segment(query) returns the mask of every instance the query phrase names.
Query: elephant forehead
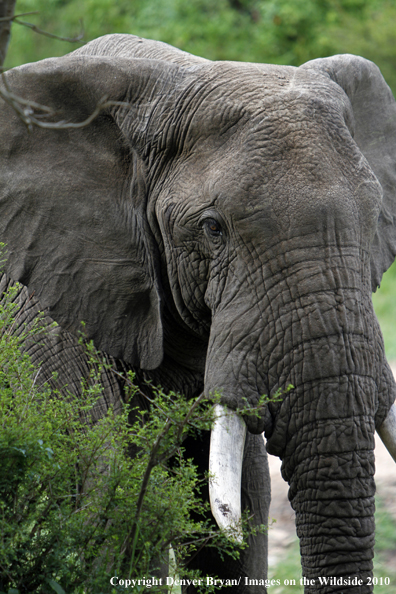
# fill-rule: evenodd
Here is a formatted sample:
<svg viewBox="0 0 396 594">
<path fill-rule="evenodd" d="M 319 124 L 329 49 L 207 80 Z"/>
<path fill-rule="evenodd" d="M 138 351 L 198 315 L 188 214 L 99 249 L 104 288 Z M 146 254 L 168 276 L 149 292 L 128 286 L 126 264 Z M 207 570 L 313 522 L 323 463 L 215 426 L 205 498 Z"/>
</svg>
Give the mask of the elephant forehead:
<svg viewBox="0 0 396 594">
<path fill-rule="evenodd" d="M 204 151 L 197 148 L 194 159 L 189 158 L 181 165 L 182 169 L 173 179 L 176 185 L 183 185 L 183 195 L 190 190 L 194 204 L 200 202 L 203 206 L 212 204 L 242 215 L 250 215 L 269 207 L 287 209 L 288 213 L 298 214 L 300 210 L 309 207 L 318 208 L 326 217 L 331 209 L 338 208 L 355 216 L 372 193 L 373 205 L 369 209 L 378 207 L 381 197 L 380 187 L 373 173 L 344 125 L 343 129 L 336 113 L 333 119 L 334 124 L 310 121 L 299 106 L 294 115 L 291 110 L 281 119 L 278 113 L 264 113 L 239 127 L 229 139 L 223 139 L 221 146 L 210 149 L 203 140 Z"/>
<path fill-rule="evenodd" d="M 309 96 L 297 97 L 294 90 L 280 98 L 275 96 L 270 106 L 266 106 L 243 124 L 233 138 L 212 156 L 207 178 L 210 191 L 223 197 L 224 206 L 234 209 L 236 204 L 242 204 L 251 214 L 265 206 L 272 205 L 275 209 L 280 208 L 289 215 L 305 217 L 308 213 L 306 209 L 314 209 L 316 215 L 328 217 L 330 213 L 348 214 L 357 219 L 378 210 L 381 200 L 381 190 L 375 175 L 353 139 L 345 122 L 344 114 L 337 103 L 331 102 L 326 103 L 323 98 Z"/>
<path fill-rule="evenodd" d="M 216 62 L 201 68 L 194 76 L 190 75 L 181 82 L 176 91 L 177 96 L 172 113 L 184 129 L 188 125 L 187 135 L 200 136 L 199 132 L 209 128 L 216 134 L 222 132 L 222 128 L 239 122 L 242 115 L 246 115 L 246 121 L 250 121 L 264 112 L 275 114 L 278 124 L 283 120 L 317 119 L 331 104 L 344 111 L 349 104 L 349 100 L 341 88 L 327 77 L 309 71 L 287 66 L 278 66 L 262 64 L 246 64 L 227 62 Z M 313 106 L 309 113 L 308 106 Z"/>
<path fill-rule="evenodd" d="M 340 107 L 348 101 L 344 93 L 329 79 L 319 75 L 314 76 L 308 71 L 300 71 L 293 67 L 223 62 L 216 62 L 188 73 L 165 103 L 161 103 L 157 106 L 162 124 L 159 130 L 154 135 L 154 145 L 158 144 L 158 148 L 164 148 L 163 140 L 167 140 L 173 154 L 183 152 L 187 154 L 193 151 L 206 151 L 223 145 L 245 126 L 250 131 L 255 131 L 266 122 L 264 131 L 267 137 L 283 137 L 291 131 L 290 126 L 299 124 L 306 127 L 310 120 L 315 121 L 327 112 L 327 106 L 331 103 Z"/>
<path fill-rule="evenodd" d="M 368 216 L 368 228 L 374 227 L 381 198 L 378 182 L 351 135 L 352 123 L 349 100 L 340 88 L 327 78 L 288 67 L 261 67 L 257 65 L 238 66 L 226 64 L 219 66 L 221 75 L 215 84 L 212 69 L 205 85 L 194 87 L 194 109 L 184 112 L 176 129 L 181 148 L 175 154 L 172 170 L 165 185 L 173 204 L 182 196 L 182 203 L 175 211 L 189 219 L 195 211 L 213 205 L 236 222 L 241 221 L 250 228 L 270 229 L 271 235 L 277 228 L 304 225 L 312 227 L 350 224 L 359 225 Z M 183 102 L 193 101 L 193 96 L 186 91 Z M 187 126 L 184 134 L 180 133 L 182 120 Z"/>
<path fill-rule="evenodd" d="M 173 154 L 186 159 L 193 175 L 194 165 L 199 178 L 204 168 L 209 183 L 213 184 L 221 171 L 221 180 L 240 190 L 248 190 L 275 182 L 292 172 L 295 184 L 299 178 L 305 187 L 306 182 L 319 183 L 333 176 L 332 168 L 336 160 L 338 169 L 344 169 L 344 176 L 350 178 L 350 163 L 361 160 L 361 154 L 356 148 L 346 124 L 352 120 L 349 101 L 340 89 L 330 81 L 306 81 L 313 76 L 305 75 L 301 81 L 295 82 L 299 77 L 291 76 L 295 69 L 285 69 L 285 75 L 277 74 L 262 76 L 255 71 L 240 69 L 238 83 L 235 79 L 236 73 L 232 71 L 233 77 L 224 77 L 217 81 L 200 79 L 198 86 L 191 85 L 182 93 L 179 108 L 172 115 L 173 121 L 166 124 L 167 131 L 172 131 L 169 145 Z"/>
</svg>

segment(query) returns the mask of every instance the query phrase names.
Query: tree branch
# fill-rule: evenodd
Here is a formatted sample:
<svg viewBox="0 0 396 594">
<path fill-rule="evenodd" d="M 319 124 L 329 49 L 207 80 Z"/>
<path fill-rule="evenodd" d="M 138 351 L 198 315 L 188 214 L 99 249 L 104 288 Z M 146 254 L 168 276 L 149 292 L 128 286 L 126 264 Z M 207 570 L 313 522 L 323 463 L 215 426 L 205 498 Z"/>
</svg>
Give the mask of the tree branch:
<svg viewBox="0 0 396 594">
<path fill-rule="evenodd" d="M 0 19 L 0 23 L 3 22 L 11 22 L 23 16 L 33 15 L 35 14 L 39 14 L 38 11 L 32 11 L 30 12 L 22 13 L 17 15 L 1 17 Z M 0 3 L 1 5 L 1 1 Z"/>
<path fill-rule="evenodd" d="M 38 34 L 42 35 L 59 40 L 68 42 L 75 43 L 82 40 L 84 35 L 84 31 L 83 27 L 82 20 L 80 20 L 81 31 L 77 36 L 73 37 L 62 37 L 55 34 L 50 33 L 39 28 L 35 25 L 31 23 L 24 21 L 20 21 L 19 18 L 25 14 L 15 15 L 12 20 L 21 25 L 29 28 Z M 24 13 L 27 14 L 36 14 L 34 13 Z"/>
<path fill-rule="evenodd" d="M 82 21 L 80 20 L 81 31 L 76 37 L 62 37 L 43 30 L 31 23 L 19 20 L 22 17 L 30 15 L 39 14 L 37 11 L 23 13 L 16 15 L 14 13 L 16 0 L 0 0 L 0 69 L 2 68 L 6 57 L 11 31 L 11 25 L 13 22 L 31 29 L 35 33 L 59 40 L 74 43 L 81 41 L 84 35 L 84 31 Z"/>
<path fill-rule="evenodd" d="M 144 499 L 147 489 L 150 476 L 153 469 L 157 463 L 157 453 L 162 440 L 169 430 L 172 422 L 168 421 L 161 432 L 158 436 L 152 448 L 145 472 L 142 482 L 136 507 L 135 515 L 131 530 L 126 537 L 122 546 L 121 555 L 127 553 L 128 557 L 132 557 L 133 553 L 132 547 L 134 546 L 135 540 L 137 534 L 139 517 L 142 509 Z"/>
</svg>

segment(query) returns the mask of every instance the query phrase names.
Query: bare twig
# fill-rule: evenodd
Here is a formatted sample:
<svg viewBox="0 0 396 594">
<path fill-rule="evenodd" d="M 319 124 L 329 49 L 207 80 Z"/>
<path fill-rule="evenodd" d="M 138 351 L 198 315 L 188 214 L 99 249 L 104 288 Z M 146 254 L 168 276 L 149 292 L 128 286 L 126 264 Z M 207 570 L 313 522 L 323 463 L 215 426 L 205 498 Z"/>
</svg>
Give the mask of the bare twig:
<svg viewBox="0 0 396 594">
<path fill-rule="evenodd" d="M 39 14 L 38 10 L 14 15 L 10 14 L 6 16 L 0 18 L 0 23 L 9 23 L 14 22 L 21 25 L 29 28 L 38 34 L 42 35 L 59 40 L 74 43 L 81 41 L 83 39 L 84 33 L 83 23 L 80 18 L 80 32 L 77 36 L 73 37 L 64 37 L 53 34 L 41 29 L 34 24 L 19 20 L 21 17 Z"/>
<path fill-rule="evenodd" d="M 62 120 L 54 122 L 43 121 L 43 118 L 56 117 L 57 113 L 48 107 L 26 99 L 14 94 L 10 88 L 6 79 L 5 72 L 1 76 L 4 88 L 0 88 L 0 95 L 6 103 L 10 105 L 31 132 L 34 126 L 47 129 L 79 129 L 87 126 L 95 120 L 102 111 L 110 107 L 117 106 L 130 108 L 130 104 L 126 102 L 113 101 L 109 100 L 107 96 L 104 96 L 100 99 L 91 115 L 83 121 L 75 123 L 66 120 Z M 44 113 L 36 113 L 40 111 Z"/>
<path fill-rule="evenodd" d="M 42 369 L 40 366 L 37 370 L 36 374 L 35 372 L 34 380 L 33 380 L 31 388 L 29 393 L 32 394 L 32 399 L 33 397 L 32 391 L 35 386 L 36 383 Z"/>
<path fill-rule="evenodd" d="M 77 36 L 73 37 L 62 37 L 55 34 L 50 33 L 39 28 L 34 24 L 19 20 L 20 17 L 25 15 L 22 14 L 14 16 L 12 20 L 16 23 L 29 28 L 36 33 L 51 38 L 72 43 L 78 42 L 82 40 L 84 36 L 84 30 L 82 20 L 80 20 L 80 28 L 81 26 L 80 32 Z M 26 13 L 24 14 L 30 14 Z M 30 13 L 31 14 L 35 13 Z"/>
<path fill-rule="evenodd" d="M 40 13 L 37 11 L 33 11 L 31 12 L 22 13 L 20 14 L 11 16 L 3 17 L 0 18 L 0 22 L 11 22 L 21 17 L 26 16 L 38 14 Z"/>
</svg>

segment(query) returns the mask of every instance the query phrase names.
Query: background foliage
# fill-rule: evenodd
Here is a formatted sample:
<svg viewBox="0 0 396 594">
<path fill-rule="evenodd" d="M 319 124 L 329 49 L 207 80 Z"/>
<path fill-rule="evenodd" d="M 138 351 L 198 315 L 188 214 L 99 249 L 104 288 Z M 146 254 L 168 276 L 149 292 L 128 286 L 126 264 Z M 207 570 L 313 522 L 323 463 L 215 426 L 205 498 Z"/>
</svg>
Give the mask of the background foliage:
<svg viewBox="0 0 396 594">
<path fill-rule="evenodd" d="M 36 342 L 42 339 L 40 323 L 28 331 L 18 324 L 17 285 L 2 296 L 0 307 L 0 499 L 0 594 L 107 594 L 125 591 L 125 587 L 111 587 L 109 580 L 112 575 L 132 580 L 155 575 L 155 569 L 168 561 L 171 542 L 174 554 L 174 563 L 168 574 L 178 573 L 180 577 L 194 578 L 197 574 L 184 565 L 184 560 L 205 544 L 237 557 L 240 549 L 209 521 L 209 503 L 204 504 L 199 496 L 201 487 L 209 479 L 200 475 L 192 460 L 184 458 L 182 442 L 186 436 L 210 429 L 212 422 L 212 408 L 203 397 L 189 402 L 183 396 L 154 389 L 143 424 L 142 411 L 134 413 L 137 422 L 128 425 L 131 411 L 128 405 L 117 416 L 110 407 L 107 414 L 93 425 L 91 414 L 104 389 L 100 383 L 101 363 L 92 345 L 87 346 L 92 368 L 90 382 L 83 382 L 82 397 L 56 392 L 41 382 L 39 369 L 33 367 L 22 346 L 32 340 Z M 129 374 L 127 397 L 131 401 L 138 389 L 133 383 L 133 374 Z M 150 588 L 152 592 L 169 591 L 164 585 Z M 147 589 L 136 586 L 134 592 Z"/>
<path fill-rule="evenodd" d="M 79 19 L 83 20 L 84 42 L 107 33 L 131 33 L 167 42 L 189 52 L 208 58 L 288 64 L 297 66 L 308 60 L 338 53 L 355 53 L 372 60 L 378 64 L 391 87 L 396 91 L 396 72 L 394 67 L 396 58 L 396 6 L 393 0 L 215 0 L 120 0 L 116 3 L 110 0 L 18 0 L 16 12 L 40 11 L 39 15 L 25 18 L 47 30 L 62 36 L 74 36 L 80 29 Z M 14 26 L 9 53 L 8 67 L 52 56 L 62 55 L 70 51 L 70 46 L 62 42 L 35 35 L 26 29 Z"/>
</svg>

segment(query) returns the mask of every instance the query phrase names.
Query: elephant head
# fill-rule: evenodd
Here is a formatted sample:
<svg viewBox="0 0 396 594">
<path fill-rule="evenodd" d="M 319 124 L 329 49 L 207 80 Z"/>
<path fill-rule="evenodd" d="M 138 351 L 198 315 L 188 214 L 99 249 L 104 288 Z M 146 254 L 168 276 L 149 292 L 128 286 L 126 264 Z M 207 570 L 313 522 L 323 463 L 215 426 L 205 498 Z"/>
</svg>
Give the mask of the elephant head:
<svg viewBox="0 0 396 594">
<path fill-rule="evenodd" d="M 162 44 L 124 35 L 104 36 L 66 57 L 23 66 L 6 74 L 13 93 L 53 109 L 57 120 L 78 123 L 90 116 L 105 95 L 111 103 L 89 126 L 55 130 L 35 129 L 31 134 L 9 106 L 1 106 L 0 239 L 8 245 L 10 277 L 25 283 L 63 328 L 76 333 L 82 320 L 98 348 L 141 369 L 158 369 L 167 360 L 177 364 L 180 373 L 201 374 L 207 395 L 220 389 L 223 403 L 233 410 L 258 403 L 261 394 L 271 395 L 290 384 L 295 387 L 280 401 L 263 406 L 259 417 L 245 416 L 248 432 L 266 433 L 268 452 L 282 457 L 282 475 L 289 483 L 301 546 L 303 573 L 308 578 L 358 575 L 365 584 L 355 592 L 372 592 L 365 579 L 371 575 L 374 539 L 374 430 L 382 427 L 390 450 L 396 451 L 391 409 L 396 393 L 370 296 L 396 255 L 396 106 L 391 93 L 375 64 L 350 55 L 311 61 L 300 67 L 206 61 Z M 216 439 L 215 461 L 224 449 L 223 437 Z M 316 583 L 306 592 L 332 592 Z"/>
</svg>

